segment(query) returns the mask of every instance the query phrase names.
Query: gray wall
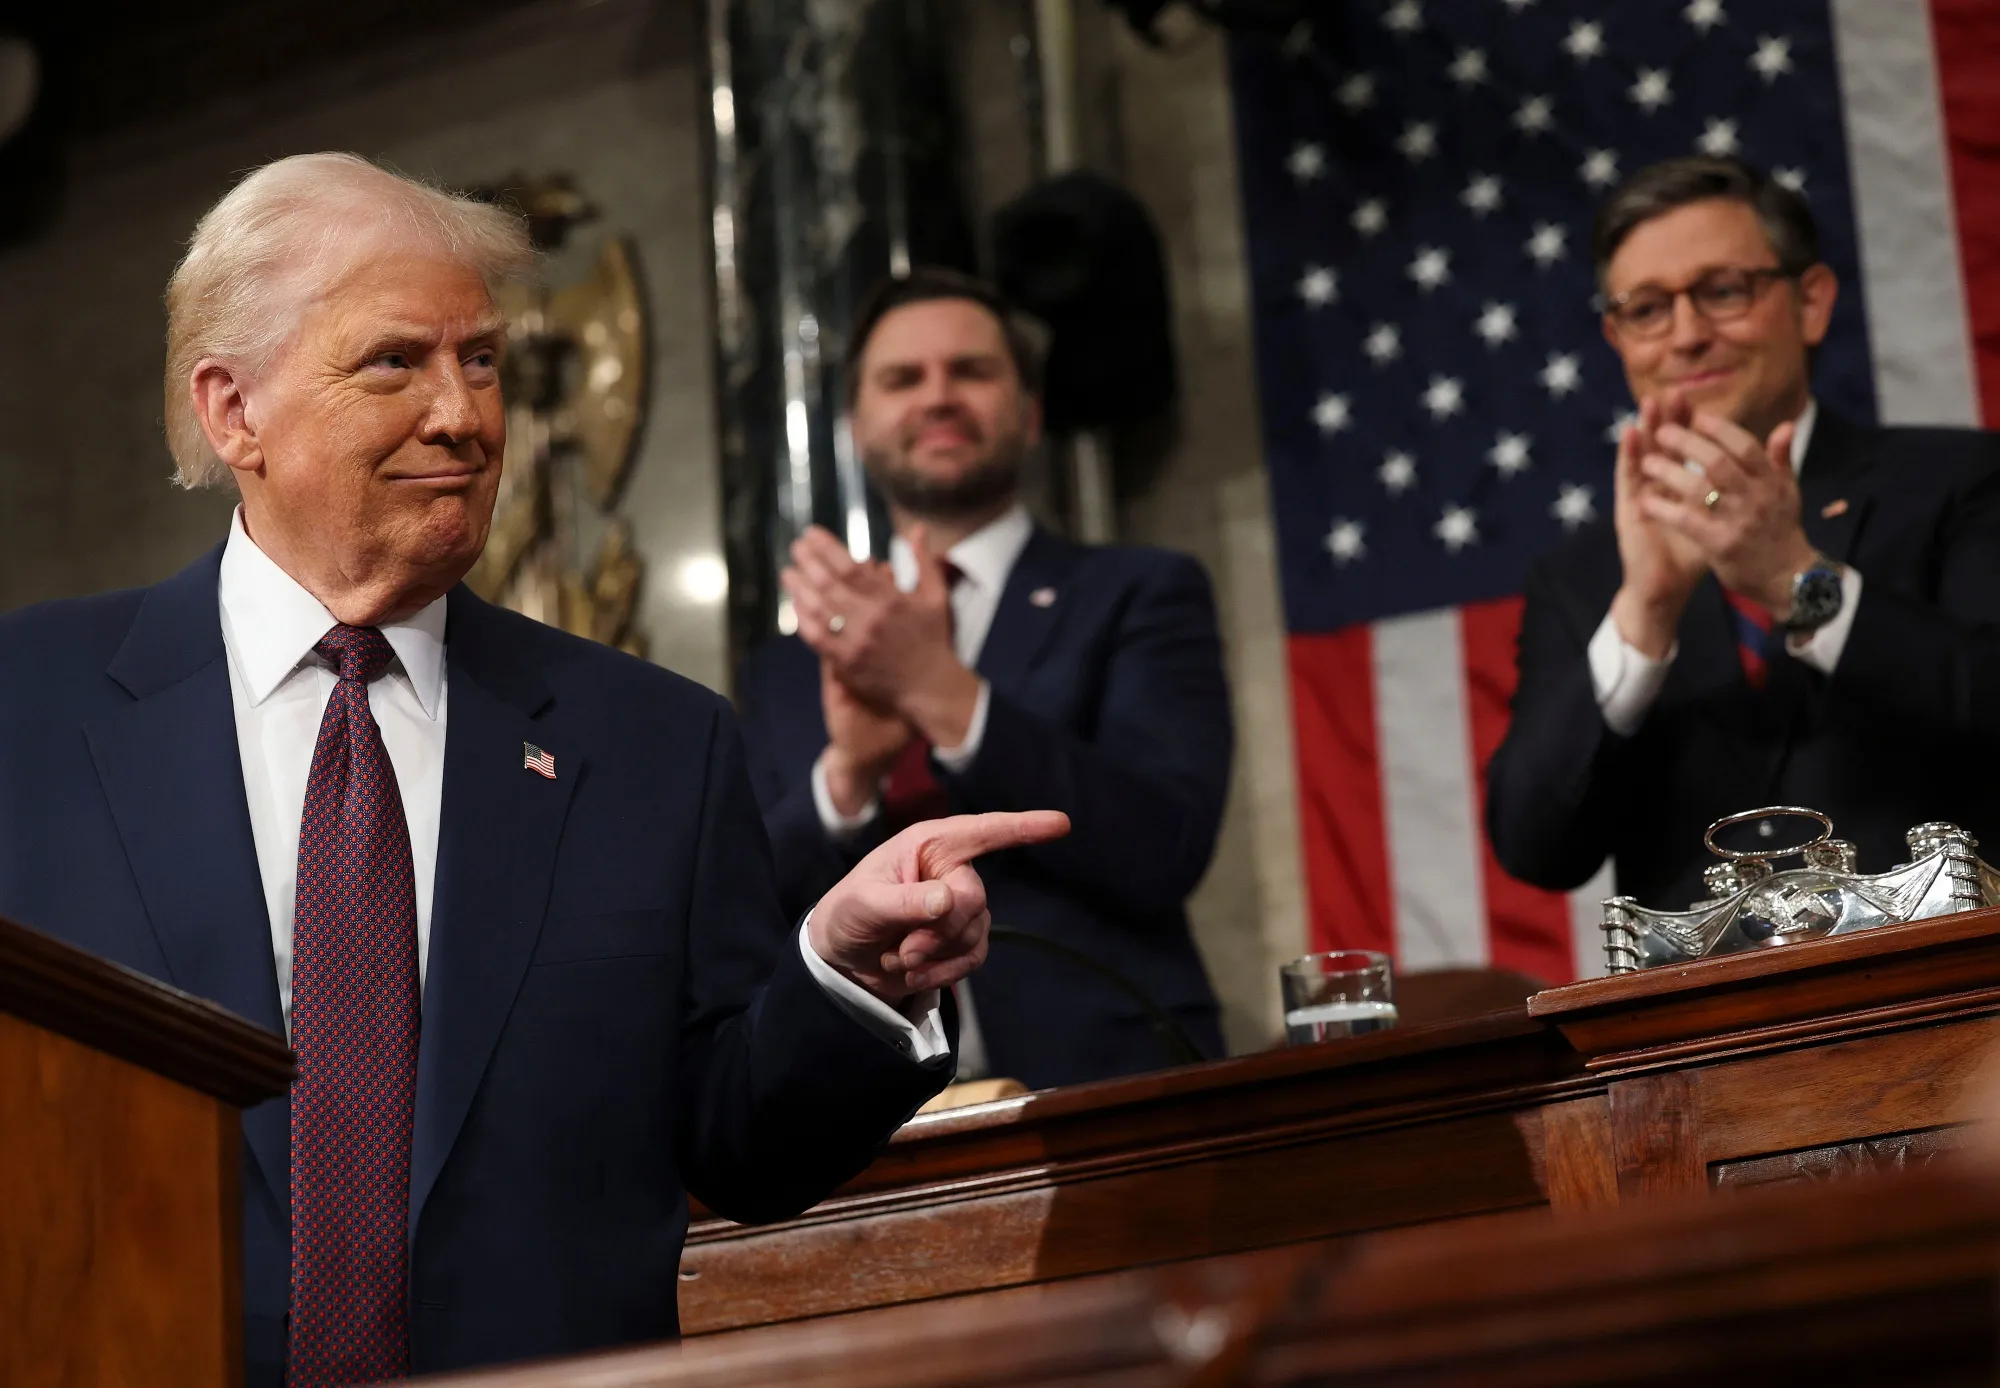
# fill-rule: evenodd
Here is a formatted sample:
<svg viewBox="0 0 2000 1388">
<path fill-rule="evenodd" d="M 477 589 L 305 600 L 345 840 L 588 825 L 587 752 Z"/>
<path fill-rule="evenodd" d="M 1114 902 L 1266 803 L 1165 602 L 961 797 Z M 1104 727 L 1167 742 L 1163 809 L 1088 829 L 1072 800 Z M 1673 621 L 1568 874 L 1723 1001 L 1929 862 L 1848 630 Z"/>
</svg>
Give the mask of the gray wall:
<svg viewBox="0 0 2000 1388">
<path fill-rule="evenodd" d="M 690 601 L 679 585 L 687 561 L 719 558 L 705 161 L 707 102 L 700 58 L 701 8 L 684 0 L 607 0 L 531 7 L 452 42 L 424 42 L 371 55 L 364 68 L 228 101 L 198 121 L 119 134 L 80 151 L 60 222 L 43 238 L 0 254 L 0 514 L 10 519 L 0 558 L 0 610 L 40 599 L 155 581 L 187 562 L 222 536 L 234 493 L 176 491 L 160 431 L 164 282 L 197 217 L 245 169 L 292 152 L 348 148 L 457 186 L 565 170 L 604 211 L 551 269 L 558 282 L 609 231 L 633 235 L 653 312 L 650 412 L 624 504 L 649 571 L 640 617 L 654 658 L 718 688 L 727 682 L 720 604 Z"/>
</svg>

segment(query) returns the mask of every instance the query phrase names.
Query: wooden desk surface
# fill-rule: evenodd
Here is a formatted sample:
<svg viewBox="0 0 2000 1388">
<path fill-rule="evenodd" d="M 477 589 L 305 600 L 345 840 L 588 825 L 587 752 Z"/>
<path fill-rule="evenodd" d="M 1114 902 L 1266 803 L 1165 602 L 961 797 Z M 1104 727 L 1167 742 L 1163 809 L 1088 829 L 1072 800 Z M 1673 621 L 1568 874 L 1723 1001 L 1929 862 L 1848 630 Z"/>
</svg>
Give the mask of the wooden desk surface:
<svg viewBox="0 0 2000 1388">
<path fill-rule="evenodd" d="M 705 1218 L 693 1227 L 682 1266 L 681 1321 L 690 1335 L 1412 1224 L 1461 1220 L 1544 1206 L 1591 1209 L 1640 1196 L 1787 1182 L 1877 1166 L 1922 1164 L 1955 1143 L 1964 1089 L 2000 1037 L 2000 911 L 1985 911 L 1559 988 L 1488 1016 L 1029 1095 L 914 1119 L 856 1181 L 799 1220 L 756 1229 Z"/>
</svg>

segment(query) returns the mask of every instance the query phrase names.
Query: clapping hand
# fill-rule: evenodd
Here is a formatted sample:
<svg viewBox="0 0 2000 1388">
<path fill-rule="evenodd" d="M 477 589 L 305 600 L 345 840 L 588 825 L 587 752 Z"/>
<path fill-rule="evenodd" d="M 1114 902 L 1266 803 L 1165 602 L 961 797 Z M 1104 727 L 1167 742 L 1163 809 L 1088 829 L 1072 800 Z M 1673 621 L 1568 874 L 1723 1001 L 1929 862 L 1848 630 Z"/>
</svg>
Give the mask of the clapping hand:
<svg viewBox="0 0 2000 1388">
<path fill-rule="evenodd" d="M 1642 464 L 1647 487 L 1639 502 L 1645 515 L 1700 553 L 1724 588 L 1748 598 L 1781 618 L 1790 609 L 1792 576 L 1811 566 L 1816 556 L 1801 522 L 1801 498 L 1791 459 L 1796 429 L 1794 422 L 1780 423 L 1764 441 L 1721 415 L 1700 412 L 1685 420 L 1664 419 L 1653 433 L 1652 446 Z"/>
<path fill-rule="evenodd" d="M 929 553 L 923 527 L 913 527 L 907 538 L 917 563 L 918 584 L 910 593 L 899 590 L 885 564 L 855 560 L 833 534 L 815 525 L 791 546 L 792 563 L 780 577 L 794 604 L 799 635 L 838 681 L 867 705 L 898 716 L 934 746 L 956 747 L 965 736 L 978 695 L 979 678 L 961 663 L 954 648 L 950 592 L 940 560 Z"/>
<path fill-rule="evenodd" d="M 830 662 L 821 661 L 822 710 L 829 741 L 822 760 L 829 795 L 840 814 L 855 816 L 876 796 L 878 785 L 914 735 L 901 716 L 873 705 L 852 692 L 837 676 Z"/>
</svg>

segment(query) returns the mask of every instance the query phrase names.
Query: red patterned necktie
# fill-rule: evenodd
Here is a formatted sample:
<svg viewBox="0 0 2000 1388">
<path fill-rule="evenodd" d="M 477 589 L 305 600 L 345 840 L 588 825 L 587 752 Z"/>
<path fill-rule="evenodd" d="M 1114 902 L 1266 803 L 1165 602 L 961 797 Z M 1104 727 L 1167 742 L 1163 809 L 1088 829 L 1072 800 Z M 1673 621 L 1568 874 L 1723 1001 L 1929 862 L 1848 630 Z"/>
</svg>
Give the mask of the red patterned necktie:
<svg viewBox="0 0 2000 1388">
<path fill-rule="evenodd" d="M 1731 609 L 1739 656 L 1747 681 L 1754 690 L 1763 690 L 1768 678 L 1768 653 L 1774 617 L 1767 609 L 1747 598 L 1724 589 L 1725 596 Z"/>
<path fill-rule="evenodd" d="M 406 1376 L 409 1370 L 407 1218 L 420 1002 L 413 866 L 407 823 L 395 776 L 369 705 L 368 684 L 385 670 L 393 652 L 380 631 L 339 625 L 313 648 L 339 675 L 314 747 L 301 824 L 292 973 L 292 1038 L 299 1069 L 292 1091 L 292 1292 L 287 1383 L 295 1388 L 320 1388 Z"/>
<path fill-rule="evenodd" d="M 949 797 L 933 772 L 930 762 L 931 743 L 914 737 L 902 750 L 885 779 L 882 794 L 882 809 L 885 831 L 892 835 L 912 824 L 945 816 L 950 812 Z M 962 570 L 948 560 L 942 565 L 948 593 L 955 590 L 963 575 Z"/>
</svg>

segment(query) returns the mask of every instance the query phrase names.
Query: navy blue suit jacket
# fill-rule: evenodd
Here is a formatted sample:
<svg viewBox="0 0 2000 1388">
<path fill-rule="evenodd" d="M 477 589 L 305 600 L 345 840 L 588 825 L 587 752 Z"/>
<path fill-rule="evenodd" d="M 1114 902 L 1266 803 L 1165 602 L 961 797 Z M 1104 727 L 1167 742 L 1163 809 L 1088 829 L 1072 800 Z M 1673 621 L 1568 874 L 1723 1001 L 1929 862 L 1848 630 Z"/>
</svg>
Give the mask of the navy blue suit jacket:
<svg viewBox="0 0 2000 1388">
<path fill-rule="evenodd" d="M 485 604 L 461 587 L 447 599 L 448 725 L 435 901 L 423 1003 L 410 1205 L 413 1356 L 422 1372 L 673 1336 L 678 1259 L 688 1217 L 686 1191 L 740 1221 L 791 1216 L 861 1168 L 895 1127 L 948 1079 L 945 1066 L 919 1067 L 843 1013 L 810 978 L 779 900 L 732 713 L 717 696 L 666 671 Z M 218 1003 L 274 1031 L 282 1030 L 269 927 L 247 811 L 219 613 L 219 550 L 157 587 L 39 606 L 0 618 L 0 913 Z M 249 1385 L 279 1384 L 289 1288 L 289 1106 L 275 1099 L 244 1115 L 244 1294 Z M 523 742 L 554 754 L 554 781 L 523 769 Z"/>
<path fill-rule="evenodd" d="M 1036 529 L 1010 574 L 977 664 L 991 688 L 988 719 L 976 758 L 961 774 L 933 765 L 955 812 L 1056 808 L 1072 818 L 1067 839 L 989 858 L 981 865 L 994 925 L 1058 940 L 1120 973 L 1166 1009 L 1207 1055 L 1222 1054 L 1216 999 L 1190 934 L 1184 903 L 1211 860 L 1226 797 L 1234 738 L 1213 600 L 1205 571 L 1189 557 L 1153 549 L 1079 546 Z M 1071 962 L 1002 939 L 973 983 L 974 1006 L 994 1072 L 1038 1088 L 1154 1069 L 1170 1062 L 1137 1003 L 1114 985 Z M 779 869 L 780 890 L 789 909 L 807 904 L 882 837 L 881 822 L 845 847 L 826 835 L 810 794 L 810 769 L 827 742 L 817 659 L 799 639 L 778 637 L 753 652 L 742 675 L 741 696 L 752 774 Z"/>
<path fill-rule="evenodd" d="M 1618 889 L 1650 907 L 1680 909 L 1702 896 L 1703 831 L 1723 815 L 1770 805 L 1800 805 L 1829 813 L 1840 837 L 1856 843 L 1861 870 L 1880 873 L 1907 859 L 1906 830 L 1927 821 L 1948 820 L 1973 832 L 1990 856 L 2000 841 L 2000 796 L 1991 769 L 2000 750 L 2000 435 L 1964 429 L 1870 427 L 1851 423 L 1822 406 L 1800 474 L 1803 529 L 1818 550 L 1859 570 L 1864 587 L 1839 661 L 1831 678 L 1778 651 L 1771 656 L 1766 688 L 1753 692 L 1743 672 L 1729 608 L 1713 577 L 1704 578 L 1681 617 L 1678 654 L 1645 721 L 1628 737 L 1609 730 L 1597 709 L 1586 649 L 1622 580 L 1615 533 L 1608 521 L 1581 531 L 1531 568 L 1527 583 L 1512 724 L 1488 771 L 1487 824 L 1497 856 L 1511 874 L 1550 889 L 1579 887 L 1608 855 L 1615 863 Z"/>
</svg>

